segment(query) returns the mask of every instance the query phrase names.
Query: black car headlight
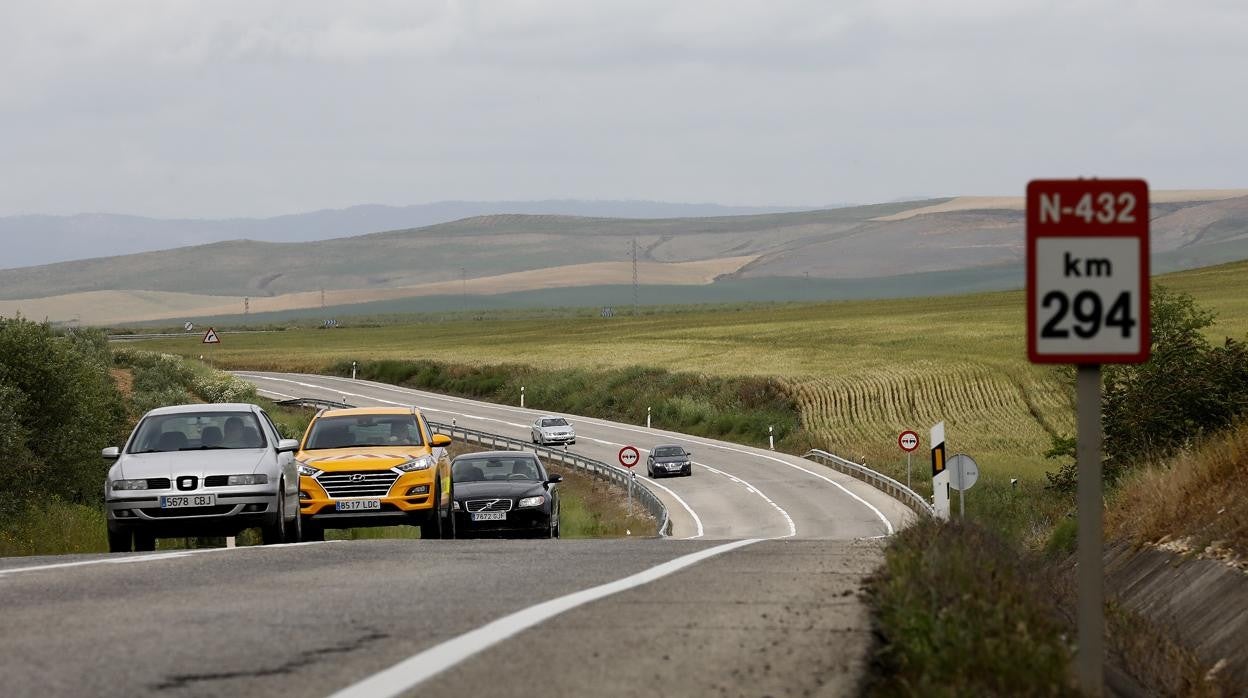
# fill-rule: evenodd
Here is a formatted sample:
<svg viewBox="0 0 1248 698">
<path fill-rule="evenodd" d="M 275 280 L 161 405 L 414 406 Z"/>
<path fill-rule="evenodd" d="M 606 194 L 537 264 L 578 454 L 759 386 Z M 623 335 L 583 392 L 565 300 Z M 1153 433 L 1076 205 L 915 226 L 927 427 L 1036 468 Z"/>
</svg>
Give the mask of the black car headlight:
<svg viewBox="0 0 1248 698">
<path fill-rule="evenodd" d="M 545 501 L 545 495 L 536 495 L 538 496 L 525 497 L 518 500 L 517 508 L 529 508 L 542 506 Z"/>
</svg>

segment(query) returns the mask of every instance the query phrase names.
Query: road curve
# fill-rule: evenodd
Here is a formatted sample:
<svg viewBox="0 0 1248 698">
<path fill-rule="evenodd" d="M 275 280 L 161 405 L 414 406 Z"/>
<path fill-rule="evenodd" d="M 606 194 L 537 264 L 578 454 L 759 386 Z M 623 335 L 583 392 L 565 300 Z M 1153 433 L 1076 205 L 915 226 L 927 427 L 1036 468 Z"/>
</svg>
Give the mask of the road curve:
<svg viewBox="0 0 1248 698">
<path fill-rule="evenodd" d="M 904 505 L 860 481 L 795 456 L 661 430 L 570 415 L 578 434 L 577 453 L 614 463 L 623 444 L 635 445 L 645 455 L 653 444 L 679 442 L 694 454 L 694 477 L 650 480 L 644 476 L 644 463 L 638 466 L 638 474 L 664 501 L 673 520 L 673 538 L 704 538 L 714 540 L 791 537 L 848 540 L 889 535 L 913 516 Z M 274 397 L 317 397 L 359 405 L 419 406 L 429 418 L 522 439 L 529 439 L 529 424 L 544 411 L 476 401 L 379 383 L 318 375 L 240 372 L 239 376 L 254 383 L 263 394 Z"/>
<path fill-rule="evenodd" d="M 674 518 L 674 539 L 507 541 L 373 540 L 133 554 L 0 559 L 0 672 L 3 696 L 298 696 L 347 698 L 410 695 L 592 696 L 846 695 L 858 692 L 871 642 L 869 614 L 860 594 L 863 578 L 879 565 L 881 537 L 908 519 L 904 507 L 868 487 L 808 462 L 763 450 L 578 417 L 578 451 L 608 461 L 625 442 L 644 448 L 662 440 L 683 442 L 695 453 L 695 476 L 654 482 Z M 323 397 L 359 404 L 419 405 L 434 418 L 522 438 L 535 412 L 364 382 L 322 377 L 247 373 L 265 393 L 276 396 Z"/>
</svg>

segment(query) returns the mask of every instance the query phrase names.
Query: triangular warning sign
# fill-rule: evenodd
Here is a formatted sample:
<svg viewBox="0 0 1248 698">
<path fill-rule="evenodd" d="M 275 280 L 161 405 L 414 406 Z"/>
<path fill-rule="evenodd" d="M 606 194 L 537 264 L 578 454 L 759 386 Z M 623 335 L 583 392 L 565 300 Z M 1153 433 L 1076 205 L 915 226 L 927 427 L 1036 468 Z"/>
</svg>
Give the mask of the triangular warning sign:
<svg viewBox="0 0 1248 698">
<path fill-rule="evenodd" d="M 209 328 L 205 334 L 203 338 L 202 343 L 207 344 L 213 344 L 220 343 L 220 340 L 217 334 L 213 328 Z"/>
</svg>

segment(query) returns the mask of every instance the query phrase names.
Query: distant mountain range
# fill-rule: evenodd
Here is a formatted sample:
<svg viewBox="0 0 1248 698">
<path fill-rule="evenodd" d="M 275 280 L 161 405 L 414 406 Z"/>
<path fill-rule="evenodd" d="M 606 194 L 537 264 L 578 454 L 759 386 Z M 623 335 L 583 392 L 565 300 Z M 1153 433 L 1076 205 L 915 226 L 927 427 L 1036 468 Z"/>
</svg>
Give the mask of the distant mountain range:
<svg viewBox="0 0 1248 698">
<path fill-rule="evenodd" d="M 546 200 L 542 201 L 447 201 L 406 206 L 366 205 L 265 218 L 199 219 L 161 219 L 117 214 L 99 213 L 65 216 L 31 215 L 0 217 L 0 237 L 6 244 L 0 259 L 0 270 L 97 257 L 120 255 L 243 239 L 267 242 L 305 242 L 390 230 L 420 227 L 477 216 L 508 213 L 641 219 L 656 218 L 726 216 L 806 210 L 812 207 L 754 207 L 711 204 L 629 201 Z"/>
<path fill-rule="evenodd" d="M 426 226 L 304 242 L 237 240 L 0 271 L 0 314 L 97 324 L 199 319 L 229 315 L 291 313 L 341 306 L 399 311 L 407 304 L 468 307 L 469 297 L 512 298 L 519 302 L 590 303 L 596 289 L 630 285 L 635 244 L 638 282 L 672 298 L 748 300 L 758 292 L 770 299 L 945 294 L 1023 285 L 1024 203 L 1017 197 L 959 197 L 806 211 L 703 217 L 636 218 L 505 213 L 477 216 Z M 1150 193 L 1152 267 L 1156 273 L 1248 259 L 1248 190 Z"/>
</svg>

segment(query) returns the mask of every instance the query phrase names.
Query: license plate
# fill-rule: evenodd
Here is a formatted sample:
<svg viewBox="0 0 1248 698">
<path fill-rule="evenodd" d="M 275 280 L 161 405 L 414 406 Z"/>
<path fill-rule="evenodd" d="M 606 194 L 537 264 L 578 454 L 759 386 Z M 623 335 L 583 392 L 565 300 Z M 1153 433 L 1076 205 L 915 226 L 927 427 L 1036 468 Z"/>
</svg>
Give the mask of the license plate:
<svg viewBox="0 0 1248 698">
<path fill-rule="evenodd" d="M 360 499 L 358 500 L 348 500 L 336 502 L 336 511 L 356 511 L 379 510 L 381 504 L 379 499 Z"/>
<path fill-rule="evenodd" d="M 679 470 L 683 468 L 683 466 L 678 464 L 666 464 L 666 469 L 670 471 L 674 471 Z"/>
<path fill-rule="evenodd" d="M 502 521 L 506 520 L 506 512 L 481 512 L 472 514 L 472 519 L 474 522 L 485 521 Z"/>
<path fill-rule="evenodd" d="M 170 509 L 215 506 L 215 494 L 195 494 L 193 495 L 162 495 L 160 498 L 160 507 L 163 509 Z"/>
</svg>

